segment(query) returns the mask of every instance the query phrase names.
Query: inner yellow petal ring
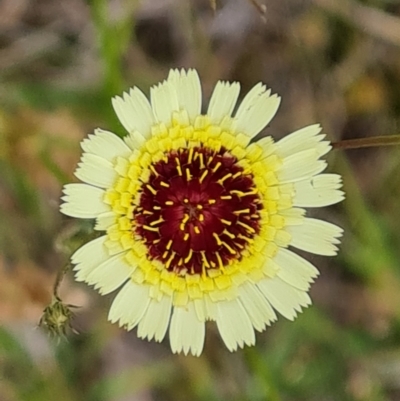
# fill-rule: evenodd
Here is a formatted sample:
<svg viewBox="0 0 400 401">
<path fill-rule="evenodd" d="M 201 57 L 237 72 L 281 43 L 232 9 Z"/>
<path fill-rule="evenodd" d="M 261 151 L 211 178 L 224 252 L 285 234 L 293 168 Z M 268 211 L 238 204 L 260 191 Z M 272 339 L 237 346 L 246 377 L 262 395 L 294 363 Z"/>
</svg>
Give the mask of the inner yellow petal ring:
<svg viewBox="0 0 400 401">
<path fill-rule="evenodd" d="M 162 124 L 154 126 L 151 139 L 147 140 L 128 158 L 117 158 L 114 169 L 120 174 L 113 188 L 107 191 L 105 200 L 119 217 L 114 225 L 108 229 L 108 246 L 111 253 L 127 250 L 126 259 L 135 269 L 131 277 L 135 282 L 151 284 L 151 297 L 160 298 L 164 294 L 173 295 L 174 305 L 185 305 L 189 299 L 198 299 L 207 294 L 213 299 L 231 299 L 236 296 L 235 290 L 240 283 L 247 280 L 257 281 L 266 276 L 274 276 L 276 272 L 274 264 L 269 262 L 277 251 L 278 247 L 289 243 L 291 237 L 284 231 L 285 217 L 280 213 L 292 206 L 290 188 L 280 188 L 275 173 L 281 162 L 277 156 L 270 156 L 259 144 L 248 145 L 249 137 L 231 131 L 227 122 L 222 126 L 212 125 L 207 116 L 198 116 L 193 125 L 188 124 L 185 115 L 176 114 L 173 125 L 168 129 Z"/>
</svg>

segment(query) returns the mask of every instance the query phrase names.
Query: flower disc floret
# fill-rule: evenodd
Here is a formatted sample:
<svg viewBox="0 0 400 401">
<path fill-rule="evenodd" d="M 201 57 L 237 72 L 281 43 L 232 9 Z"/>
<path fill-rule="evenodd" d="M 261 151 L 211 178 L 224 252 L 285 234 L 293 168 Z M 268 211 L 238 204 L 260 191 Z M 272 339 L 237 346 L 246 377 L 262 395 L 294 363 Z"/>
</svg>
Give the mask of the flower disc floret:
<svg viewBox="0 0 400 401">
<path fill-rule="evenodd" d="M 221 147 L 219 151 L 202 146 L 183 148 L 167 153 L 164 159 L 150 166 L 152 172 L 147 183 L 143 183 L 138 201 L 139 205 L 133 209 L 133 232 L 143 239 L 149 251 L 149 256 L 162 262 L 168 271 L 172 271 L 182 276 L 186 274 L 207 274 L 208 269 L 223 269 L 235 259 L 240 259 L 243 251 L 259 231 L 261 202 L 251 174 L 245 174 L 244 169 L 237 164 L 237 159 L 228 153 L 226 149 Z"/>
</svg>

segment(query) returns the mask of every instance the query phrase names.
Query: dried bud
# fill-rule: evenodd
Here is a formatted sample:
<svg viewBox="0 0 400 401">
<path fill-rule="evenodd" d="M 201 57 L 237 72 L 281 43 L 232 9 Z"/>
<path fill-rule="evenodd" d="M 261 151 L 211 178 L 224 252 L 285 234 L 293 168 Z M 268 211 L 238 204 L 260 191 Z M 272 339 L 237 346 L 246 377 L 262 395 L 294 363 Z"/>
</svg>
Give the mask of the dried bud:
<svg viewBox="0 0 400 401">
<path fill-rule="evenodd" d="M 71 321 L 74 315 L 70 308 L 76 307 L 72 305 L 67 305 L 62 302 L 57 296 L 53 296 L 52 302 L 44 310 L 38 326 L 45 327 L 50 335 L 55 337 L 66 336 L 67 330 L 71 329 L 74 333 L 75 331 L 71 325 Z"/>
</svg>

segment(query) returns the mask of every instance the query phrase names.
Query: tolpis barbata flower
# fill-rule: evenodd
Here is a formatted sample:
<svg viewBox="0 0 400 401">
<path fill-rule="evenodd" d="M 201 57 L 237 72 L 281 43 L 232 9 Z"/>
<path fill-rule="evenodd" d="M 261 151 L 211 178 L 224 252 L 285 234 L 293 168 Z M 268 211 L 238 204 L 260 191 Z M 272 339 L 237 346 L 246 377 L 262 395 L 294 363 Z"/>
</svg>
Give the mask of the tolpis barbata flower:
<svg viewBox="0 0 400 401">
<path fill-rule="evenodd" d="M 321 255 L 335 255 L 342 229 L 328 222 L 308 217 L 304 208 L 322 207 L 342 201 L 341 178 L 338 174 L 322 174 L 328 164 L 320 158 L 331 149 L 318 124 L 305 127 L 276 142 L 269 136 L 254 143 L 250 140 L 269 123 L 278 109 L 280 98 L 260 83 L 246 95 L 234 114 L 240 88 L 238 83 L 218 82 L 213 92 L 206 115 L 201 113 L 202 91 L 196 70 L 171 70 L 167 80 L 151 88 L 150 102 L 137 87 L 112 100 L 115 112 L 128 133 L 123 140 L 110 132 L 99 129 L 82 142 L 83 155 L 74 175 L 83 182 L 65 185 L 61 211 L 68 216 L 96 220 L 95 228 L 105 234 L 81 247 L 72 257 L 77 280 L 93 285 L 102 295 L 118 290 L 109 312 L 109 320 L 129 330 L 137 327 L 138 337 L 162 342 L 168 330 L 172 351 L 200 355 L 204 345 L 206 321 L 215 321 L 221 336 L 229 351 L 255 343 L 255 330 L 262 331 L 277 319 L 277 312 L 292 321 L 311 301 L 307 291 L 319 272 L 314 266 L 294 252 L 293 248 Z"/>
</svg>

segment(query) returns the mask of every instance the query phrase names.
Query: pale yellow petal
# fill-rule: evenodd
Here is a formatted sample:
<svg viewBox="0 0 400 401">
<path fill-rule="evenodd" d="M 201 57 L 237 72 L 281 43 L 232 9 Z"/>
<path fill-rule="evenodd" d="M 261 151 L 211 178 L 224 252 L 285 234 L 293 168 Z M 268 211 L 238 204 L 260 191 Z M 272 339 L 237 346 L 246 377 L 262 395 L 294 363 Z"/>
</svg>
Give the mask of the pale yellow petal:
<svg viewBox="0 0 400 401">
<path fill-rule="evenodd" d="M 230 117 L 233 111 L 237 101 L 239 94 L 240 90 L 240 86 L 238 82 L 231 83 L 220 81 L 218 81 L 215 87 L 209 103 L 207 114 L 209 116 L 212 123 L 218 125 L 225 117 Z"/>
<path fill-rule="evenodd" d="M 234 129 L 250 136 L 255 136 L 265 128 L 275 115 L 280 105 L 280 97 L 275 94 L 271 96 L 271 91 L 267 89 L 265 85 L 259 83 L 248 93 L 239 107 L 235 117 Z"/>
<path fill-rule="evenodd" d="M 295 288 L 278 277 L 273 278 L 266 278 L 258 282 L 257 285 L 270 304 L 282 315 L 289 320 L 294 320 L 298 312 L 301 312 L 302 308 L 309 306 L 312 303 L 308 293 Z"/>
<path fill-rule="evenodd" d="M 140 320 L 138 328 L 138 338 L 146 338 L 149 340 L 153 339 L 158 342 L 162 341 L 165 336 L 167 330 L 170 317 L 171 313 L 172 301 L 172 297 L 165 295 L 159 301 L 154 299 L 151 300 L 147 309 L 142 319 Z"/>
<path fill-rule="evenodd" d="M 168 126 L 170 126 L 172 121 L 172 115 L 174 111 L 179 111 L 179 106 L 178 95 L 175 87 L 172 83 L 168 81 L 164 81 L 158 85 L 152 87 L 150 92 L 151 98 L 151 103 L 154 115 L 158 123 L 163 123 Z"/>
<path fill-rule="evenodd" d="M 95 130 L 94 135 L 89 135 L 87 139 L 84 139 L 81 143 L 81 147 L 86 153 L 90 153 L 103 158 L 110 162 L 114 161 L 116 157 L 126 157 L 130 155 L 131 151 L 124 141 L 114 134 L 108 131 L 103 130 L 99 128 Z"/>
<path fill-rule="evenodd" d="M 106 212 L 98 215 L 96 219 L 96 223 L 94 227 L 95 230 L 101 231 L 105 231 L 109 228 L 117 223 L 117 219 L 119 216 L 113 211 L 109 212 Z"/>
<path fill-rule="evenodd" d="M 343 229 L 331 223 L 321 220 L 310 218 L 305 218 L 303 224 L 294 226 L 287 227 L 286 231 L 292 235 L 291 245 L 299 249 L 309 252 L 322 255 L 331 256 L 336 255 L 338 249 L 336 245 L 340 243 L 339 239 L 342 235 Z"/>
<path fill-rule="evenodd" d="M 76 265 L 73 270 L 76 272 L 75 276 L 77 281 L 85 281 L 87 277 L 92 271 L 95 268 L 109 258 L 108 248 L 105 245 L 105 241 L 107 240 L 107 236 L 103 236 L 98 238 L 87 243 L 77 250 L 71 257 L 72 263 Z"/>
<path fill-rule="evenodd" d="M 120 326 L 125 326 L 129 331 L 137 325 L 144 315 L 150 302 L 149 291 L 149 286 L 137 284 L 130 280 L 129 280 L 119 292 L 115 298 L 109 312 L 108 319 L 113 323 L 118 321 Z"/>
<path fill-rule="evenodd" d="M 135 269 L 135 267 L 128 264 L 125 260 L 124 253 L 122 253 L 111 257 L 104 261 L 92 270 L 87 276 L 85 280 L 88 284 L 93 285 L 103 295 L 110 293 L 125 283 Z"/>
<path fill-rule="evenodd" d="M 318 270 L 308 261 L 289 250 L 281 248 L 275 256 L 273 260 L 279 267 L 277 275 L 284 281 L 296 288 L 300 290 L 306 291 L 309 289 L 310 285 L 319 274 Z"/>
<path fill-rule="evenodd" d="M 149 102 L 145 95 L 137 88 L 135 87 L 129 90 L 129 94 L 125 92 L 122 97 L 117 96 L 112 99 L 112 103 L 115 111 L 121 123 L 128 132 L 130 134 L 137 131 L 145 137 L 148 138 L 151 133 L 151 128 L 155 122 L 154 116 Z"/>
<path fill-rule="evenodd" d="M 254 327 L 258 331 L 263 331 L 267 325 L 269 325 L 277 319 L 276 315 L 271 306 L 264 296 L 260 292 L 256 285 L 249 282 L 245 282 L 240 286 L 238 290 L 240 299 L 249 316 Z"/>
<path fill-rule="evenodd" d="M 255 333 L 249 316 L 241 303 L 237 298 L 229 301 L 222 301 L 217 303 L 217 316 L 216 323 L 221 336 L 227 347 L 230 351 L 235 351 L 238 347 L 243 348 L 245 344 L 248 345 L 255 345 Z"/>
<path fill-rule="evenodd" d="M 342 179 L 340 175 L 334 174 L 320 174 L 305 180 L 294 183 L 294 188 L 295 192 L 294 201 L 294 206 L 311 207 L 321 207 L 331 205 L 339 202 L 344 199 L 344 192 L 339 189 L 342 187 Z"/>
<path fill-rule="evenodd" d="M 193 302 L 191 302 L 185 307 L 175 307 L 172 315 L 169 333 L 170 341 L 172 352 L 177 353 L 183 352 L 186 355 L 190 353 L 198 357 L 202 352 L 204 344 L 205 334 L 205 323 L 198 319 Z"/>
<path fill-rule="evenodd" d="M 110 188 L 113 184 L 117 178 L 117 174 L 113 167 L 113 165 L 105 159 L 90 153 L 84 153 L 78 166 L 77 170 L 75 172 L 75 176 L 82 181 L 89 184 L 102 188 Z"/>
<path fill-rule="evenodd" d="M 64 202 L 60 207 L 61 212 L 68 216 L 80 218 L 94 218 L 103 213 L 111 211 L 109 205 L 105 204 L 103 200 L 104 196 L 104 191 L 98 188 L 89 185 L 76 183 L 77 184 L 66 184 L 63 189 L 65 195 L 61 198 Z"/>
<path fill-rule="evenodd" d="M 201 115 L 201 109 L 202 93 L 200 80 L 197 71 L 193 69 L 189 69 L 188 71 L 175 69 L 170 71 L 168 78 L 168 80 L 174 87 L 177 94 L 178 105 L 180 110 L 186 110 L 188 114 L 191 123 L 193 123 L 196 116 Z"/>
<path fill-rule="evenodd" d="M 322 172 L 326 168 L 327 164 L 324 160 L 319 160 L 319 152 L 315 149 L 309 149 L 294 154 L 283 159 L 283 162 L 277 171 L 277 178 L 281 184 L 290 182 L 294 182 L 308 179 Z"/>
<path fill-rule="evenodd" d="M 146 138 L 138 131 L 133 131 L 133 132 L 129 134 L 124 137 L 124 140 L 127 146 L 132 150 L 139 149 L 145 144 L 146 140 Z"/>
<path fill-rule="evenodd" d="M 311 125 L 298 130 L 288 135 L 276 142 L 275 151 L 278 156 L 284 158 L 308 149 L 316 149 L 320 157 L 325 154 L 332 148 L 328 141 L 323 141 L 325 135 L 320 133 L 322 129 L 318 123 L 314 125 Z"/>
</svg>

